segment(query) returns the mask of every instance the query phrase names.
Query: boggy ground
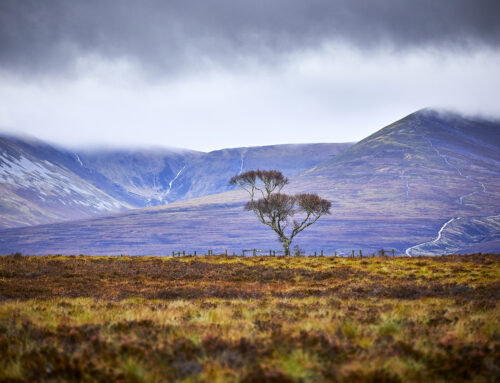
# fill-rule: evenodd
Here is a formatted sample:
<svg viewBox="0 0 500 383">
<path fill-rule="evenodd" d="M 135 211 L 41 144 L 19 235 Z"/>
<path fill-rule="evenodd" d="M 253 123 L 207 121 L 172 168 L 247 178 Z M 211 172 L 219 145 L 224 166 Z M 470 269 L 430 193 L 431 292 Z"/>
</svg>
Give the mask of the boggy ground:
<svg viewBox="0 0 500 383">
<path fill-rule="evenodd" d="M 36 257 L 14 256 L 0 257 L 0 381 L 81 381 L 282 382 L 340 382 L 461 381 L 494 382 L 500 379 L 500 255 L 476 255 L 423 258 L 233 257 L 224 256 L 168 258 L 140 257 Z"/>
</svg>

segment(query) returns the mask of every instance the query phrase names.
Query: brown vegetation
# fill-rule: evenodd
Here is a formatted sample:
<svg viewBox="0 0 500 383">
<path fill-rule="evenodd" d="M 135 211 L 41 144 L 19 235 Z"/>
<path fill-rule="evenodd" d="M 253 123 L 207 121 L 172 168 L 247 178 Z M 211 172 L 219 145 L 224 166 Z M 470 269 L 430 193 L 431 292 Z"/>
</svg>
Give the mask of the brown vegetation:
<svg viewBox="0 0 500 383">
<path fill-rule="evenodd" d="M 498 381 L 500 377 L 500 307 L 500 255 L 471 255 L 433 258 L 370 258 L 358 259 L 319 257 L 186 257 L 176 258 L 132 257 L 39 257 L 9 256 L 0 258 L 0 381 L 10 381 L 195 381 L 288 382 L 316 381 L 365 382 L 432 381 Z"/>
</svg>

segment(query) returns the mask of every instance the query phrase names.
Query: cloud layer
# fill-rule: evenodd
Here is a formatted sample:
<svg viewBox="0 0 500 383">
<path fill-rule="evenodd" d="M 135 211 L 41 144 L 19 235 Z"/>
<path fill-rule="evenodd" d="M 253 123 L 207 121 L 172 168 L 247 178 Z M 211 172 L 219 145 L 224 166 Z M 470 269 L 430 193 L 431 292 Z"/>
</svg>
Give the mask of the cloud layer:
<svg viewBox="0 0 500 383">
<path fill-rule="evenodd" d="M 23 74 L 55 74 L 75 70 L 82 57 L 95 56 L 108 60 L 125 60 L 138 64 L 148 72 L 168 74 L 188 70 L 204 69 L 208 66 L 237 66 L 255 62 L 259 65 L 271 64 L 289 54 L 306 49 L 315 49 L 326 43 L 341 43 L 364 49 L 376 49 L 382 46 L 400 50 L 431 48 L 451 50 L 498 48 L 500 44 L 500 2 L 496 0 L 415 0 L 272 0 L 236 1 L 232 0 L 190 1 L 118 0 L 114 1 L 94 0 L 78 1 L 56 0 L 3 0 L 0 4 L 0 67 L 6 70 Z"/>
<path fill-rule="evenodd" d="M 84 0 L 1 0 L 0 8 L 0 129 L 29 134 L 48 140 L 75 146 L 95 144 L 176 146 L 204 150 L 227 147 L 287 143 L 356 141 L 401 117 L 423 107 L 445 107 L 468 113 L 483 113 L 499 117 L 500 81 L 500 1 L 496 0 L 194 0 Z"/>
</svg>

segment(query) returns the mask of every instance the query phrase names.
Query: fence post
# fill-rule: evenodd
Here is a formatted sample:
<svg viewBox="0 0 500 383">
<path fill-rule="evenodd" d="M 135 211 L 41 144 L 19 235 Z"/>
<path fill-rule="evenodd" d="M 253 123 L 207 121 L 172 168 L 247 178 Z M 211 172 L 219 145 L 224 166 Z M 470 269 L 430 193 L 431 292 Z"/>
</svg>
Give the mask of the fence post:
<svg viewBox="0 0 500 383">
<path fill-rule="evenodd" d="M 325 256 L 324 255 L 323 250 L 321 250 L 321 257 Z"/>
<path fill-rule="evenodd" d="M 229 255 L 228 254 L 227 248 L 225 251 L 225 256 Z"/>
<path fill-rule="evenodd" d="M 356 251 L 352 250 L 352 257 L 355 257 L 355 252 Z"/>
<path fill-rule="evenodd" d="M 335 250 L 334 252 L 334 256 L 336 257 L 337 256 L 337 252 Z"/>
<path fill-rule="evenodd" d="M 254 247 L 253 252 L 253 256 L 256 256 L 256 250 Z"/>
<path fill-rule="evenodd" d="M 395 257 L 395 249 L 392 249 L 392 256 Z"/>
<path fill-rule="evenodd" d="M 360 258 L 364 257 L 363 256 L 362 251 L 360 248 L 359 253 Z"/>
</svg>

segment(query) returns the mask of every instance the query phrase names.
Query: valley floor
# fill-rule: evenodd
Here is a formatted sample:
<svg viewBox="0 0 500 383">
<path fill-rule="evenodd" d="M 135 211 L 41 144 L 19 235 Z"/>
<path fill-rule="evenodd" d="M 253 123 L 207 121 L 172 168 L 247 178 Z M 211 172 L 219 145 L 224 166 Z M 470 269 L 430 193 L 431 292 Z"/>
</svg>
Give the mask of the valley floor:
<svg viewBox="0 0 500 383">
<path fill-rule="evenodd" d="M 311 382 L 337 382 L 463 381 L 492 382 L 500 379 L 500 255 L 477 255 L 424 258 L 240 257 L 211 256 L 168 258 L 142 257 L 37 257 L 13 256 L 0 257 L 0 381 L 48 381 Z"/>
</svg>

